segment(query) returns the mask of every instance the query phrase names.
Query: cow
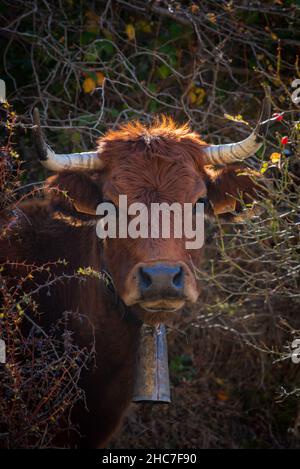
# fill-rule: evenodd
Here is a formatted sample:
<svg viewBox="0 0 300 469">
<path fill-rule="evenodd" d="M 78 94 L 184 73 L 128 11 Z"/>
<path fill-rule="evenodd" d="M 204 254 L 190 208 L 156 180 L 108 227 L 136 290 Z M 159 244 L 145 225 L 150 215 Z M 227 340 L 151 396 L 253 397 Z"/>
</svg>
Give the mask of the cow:
<svg viewBox="0 0 300 469">
<path fill-rule="evenodd" d="M 243 165 L 243 161 L 256 153 L 263 143 L 258 127 L 245 139 L 236 143 L 210 145 L 201 140 L 200 136 L 187 125 L 178 125 L 169 116 L 157 118 L 149 125 L 134 121 L 122 125 L 117 129 L 107 131 L 98 141 L 97 151 L 58 155 L 46 142 L 41 130 L 38 112 L 35 110 L 33 128 L 38 156 L 44 166 L 55 173 L 47 179 L 44 199 L 34 199 L 19 205 L 18 220 L 11 223 L 9 238 L 0 242 L 0 261 L 25 261 L 37 266 L 63 259 L 67 261 L 56 266 L 56 274 L 69 278 L 38 292 L 36 300 L 42 313 L 39 317 L 39 325 L 46 330 L 67 311 L 75 311 L 87 319 L 86 323 L 78 321 L 78 316 L 70 317 L 70 326 L 75 342 L 84 347 L 95 341 L 96 365 L 82 373 L 80 384 L 85 393 L 85 405 L 75 405 L 71 418 L 79 431 L 76 435 L 68 434 L 62 446 L 81 448 L 105 447 L 119 427 L 132 399 L 136 353 L 142 324 L 167 323 L 180 315 L 184 306 L 197 302 L 201 287 L 194 268 L 200 265 L 203 249 L 185 249 L 185 238 L 113 238 L 99 239 L 96 233 L 97 207 L 103 200 L 117 206 L 120 195 L 126 195 L 129 203 L 141 202 L 148 206 L 152 203 L 204 203 L 207 215 L 223 217 L 242 210 L 242 201 L 249 202 L 257 195 L 257 185 L 252 171 Z M 83 282 L 71 276 L 81 268 L 90 268 L 97 272 L 105 272 L 111 280 L 109 288 L 106 281 L 90 276 Z"/>
</svg>

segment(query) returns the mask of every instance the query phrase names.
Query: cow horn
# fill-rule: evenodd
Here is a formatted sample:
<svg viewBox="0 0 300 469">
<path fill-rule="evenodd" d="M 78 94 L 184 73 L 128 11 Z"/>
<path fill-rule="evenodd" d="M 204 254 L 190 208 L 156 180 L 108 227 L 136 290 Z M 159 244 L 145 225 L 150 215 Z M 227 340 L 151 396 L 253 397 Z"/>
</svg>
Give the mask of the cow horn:
<svg viewBox="0 0 300 469">
<path fill-rule="evenodd" d="M 99 152 L 87 152 L 64 154 L 56 154 L 46 142 L 44 138 L 40 123 L 40 117 L 38 109 L 36 107 L 33 112 L 33 120 L 34 124 L 33 128 L 34 132 L 34 139 L 39 159 L 41 162 L 47 169 L 58 172 L 69 169 L 76 170 L 94 170 L 103 168 L 103 163 L 99 157 Z"/>
<path fill-rule="evenodd" d="M 263 139 L 267 131 L 267 125 L 265 128 L 263 133 L 259 132 L 261 126 L 273 120 L 269 118 L 271 109 L 270 100 L 266 97 L 263 102 L 262 109 L 258 123 L 252 133 L 245 139 L 240 142 L 216 145 L 209 145 L 202 150 L 204 154 L 204 160 L 205 164 L 224 164 L 231 163 L 242 160 L 254 155 L 261 147 L 263 143 Z"/>
</svg>

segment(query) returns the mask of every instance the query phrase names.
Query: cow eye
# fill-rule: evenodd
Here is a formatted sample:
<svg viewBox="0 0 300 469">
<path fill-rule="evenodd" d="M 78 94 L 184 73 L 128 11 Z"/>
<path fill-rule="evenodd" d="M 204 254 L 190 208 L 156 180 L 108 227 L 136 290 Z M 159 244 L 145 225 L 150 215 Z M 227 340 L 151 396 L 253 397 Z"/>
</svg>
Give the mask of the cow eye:
<svg viewBox="0 0 300 469">
<path fill-rule="evenodd" d="M 196 203 L 203 203 L 205 206 L 208 202 L 208 197 L 206 196 L 199 198 Z"/>
<path fill-rule="evenodd" d="M 117 216 L 119 212 L 118 206 L 111 200 L 109 199 L 103 199 L 103 203 L 107 203 L 110 204 L 115 207 L 116 213 Z"/>
<path fill-rule="evenodd" d="M 193 208 L 193 213 L 196 213 L 196 204 L 200 204 L 200 203 L 204 204 L 204 209 L 207 205 L 209 200 L 207 196 L 203 196 L 198 199 L 197 200 Z"/>
</svg>

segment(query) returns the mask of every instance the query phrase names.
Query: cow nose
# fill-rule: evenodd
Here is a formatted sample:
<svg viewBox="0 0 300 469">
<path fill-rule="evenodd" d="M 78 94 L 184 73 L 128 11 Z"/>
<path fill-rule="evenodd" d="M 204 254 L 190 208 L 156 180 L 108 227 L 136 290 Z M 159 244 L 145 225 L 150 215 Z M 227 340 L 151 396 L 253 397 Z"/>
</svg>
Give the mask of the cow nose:
<svg viewBox="0 0 300 469">
<path fill-rule="evenodd" d="M 172 266 L 161 264 L 150 266 L 144 266 L 140 268 L 139 275 L 141 295 L 145 298 L 170 297 L 179 297 L 183 295 L 184 285 L 184 272 L 182 267 L 177 265 Z"/>
</svg>

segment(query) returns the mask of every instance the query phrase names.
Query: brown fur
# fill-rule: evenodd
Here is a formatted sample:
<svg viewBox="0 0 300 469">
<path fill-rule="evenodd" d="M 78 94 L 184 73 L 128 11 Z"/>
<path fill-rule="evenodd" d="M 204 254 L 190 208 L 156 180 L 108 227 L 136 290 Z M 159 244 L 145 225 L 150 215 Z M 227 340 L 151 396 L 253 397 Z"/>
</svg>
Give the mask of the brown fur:
<svg viewBox="0 0 300 469">
<path fill-rule="evenodd" d="M 80 267 L 91 267 L 98 271 L 105 269 L 111 274 L 118 296 L 125 301 L 129 298 L 134 281 L 132 274 L 137 264 L 161 261 L 183 263 L 189 273 L 187 280 L 197 297 L 200 290 L 192 274 L 194 265 L 199 265 L 202 250 L 187 251 L 184 246 L 184 239 L 108 239 L 102 245 L 96 234 L 94 226 L 87 226 L 86 222 L 93 220 L 96 207 L 104 198 L 118 204 L 118 194 L 126 194 L 129 202 L 143 202 L 148 205 L 152 202 L 195 202 L 201 197 L 208 195 L 213 205 L 224 204 L 229 196 L 237 197 L 240 191 L 254 195 L 254 183 L 248 175 L 238 176 L 239 168 L 235 166 L 218 169 L 204 167 L 201 157 L 201 151 L 205 143 L 186 126 L 178 127 L 170 119 L 164 118 L 147 128 L 139 123 L 130 123 L 115 131 L 110 131 L 99 141 L 105 166 L 104 170 L 84 174 L 65 171 L 48 179 L 45 202 L 33 201 L 19 207 L 24 215 L 11 225 L 10 240 L 1 240 L 1 260 L 26 260 L 41 265 L 46 262 L 65 258 L 69 264 L 57 268 L 57 274 L 65 273 L 72 274 Z M 135 353 L 138 341 L 140 325 L 133 317 L 153 323 L 165 320 L 164 314 L 145 313 L 137 304 L 124 309 L 122 301 L 115 304 L 104 283 L 90 278 L 84 284 L 74 279 L 51 287 L 51 298 L 43 292 L 39 295 L 38 301 L 42 312 L 41 325 L 46 329 L 65 311 L 78 311 L 87 318 L 84 324 L 79 324 L 75 316 L 70 322 L 76 341 L 83 346 L 91 345 L 93 338 L 91 323 L 95 329 L 96 351 L 96 367 L 82 374 L 81 386 L 86 391 L 88 411 L 82 405 L 73 410 L 73 421 L 78 424 L 82 437 L 79 442 L 69 436 L 65 442 L 73 446 L 94 447 L 105 445 L 119 424 L 131 400 L 133 381 Z"/>
</svg>

